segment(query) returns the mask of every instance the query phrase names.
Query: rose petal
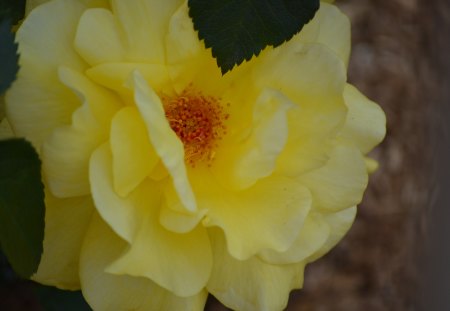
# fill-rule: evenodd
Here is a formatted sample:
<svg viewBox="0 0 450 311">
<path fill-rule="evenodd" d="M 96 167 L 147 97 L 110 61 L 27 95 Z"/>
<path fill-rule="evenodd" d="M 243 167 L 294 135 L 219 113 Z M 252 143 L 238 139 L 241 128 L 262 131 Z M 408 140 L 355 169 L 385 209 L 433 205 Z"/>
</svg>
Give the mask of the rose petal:
<svg viewBox="0 0 450 311">
<path fill-rule="evenodd" d="M 87 62 L 92 66 L 107 62 L 117 62 L 123 60 L 125 56 L 126 50 L 124 39 L 121 35 L 119 27 L 111 11 L 104 9 L 89 9 L 84 12 L 79 21 L 74 44 L 77 51 L 83 58 Z"/>
<path fill-rule="evenodd" d="M 202 291 L 196 295 L 184 298 L 176 296 L 170 292 L 162 288 L 147 278 L 132 277 L 124 275 L 115 275 L 105 272 L 106 267 L 119 256 L 127 246 L 125 242 L 115 235 L 105 223 L 100 218 L 95 212 L 83 245 L 80 261 L 80 276 L 83 294 L 87 301 L 94 310 L 159 310 L 163 311 L 182 310 L 201 311 L 204 307 L 207 295 L 207 291 Z"/>
<path fill-rule="evenodd" d="M 155 152 L 149 141 L 145 124 L 140 117 L 139 113 L 135 107 L 126 107 L 119 111 L 114 117 L 111 123 L 111 129 L 110 142 L 113 160 L 113 171 L 114 189 L 120 196 L 125 197 L 143 181 L 147 177 L 148 177 L 160 159 Z"/>
<path fill-rule="evenodd" d="M 138 0 L 132 1 L 112 0 L 111 4 L 113 11 L 126 38 L 128 48 L 126 58 L 128 60 L 138 61 L 161 64 L 165 63 L 164 38 L 169 20 L 174 11 L 181 5 L 182 0 L 167 0 L 163 1 L 155 0 Z"/>
<path fill-rule="evenodd" d="M 60 79 L 75 92 L 84 104 L 73 113 L 72 125 L 56 128 L 43 145 L 43 170 L 53 194 L 59 197 L 69 197 L 90 194 L 90 189 L 88 172 L 89 160 L 92 152 L 100 145 L 107 140 L 111 118 L 121 105 L 118 99 L 112 94 L 93 83 L 81 74 L 68 68 L 60 68 Z"/>
<path fill-rule="evenodd" d="M 213 272 L 207 287 L 208 291 L 228 307 L 234 310 L 260 311 L 269 310 L 282 310 L 286 307 L 289 296 L 289 292 L 293 289 L 302 287 L 303 281 L 304 263 L 302 262 L 292 265 L 271 265 L 263 262 L 256 257 L 243 261 L 237 260 L 228 254 L 225 241 L 223 235 L 217 230 L 209 230 L 212 241 L 214 258 Z"/>
<path fill-rule="evenodd" d="M 184 149 L 183 144 L 170 127 L 163 108 L 162 102 L 151 87 L 147 83 L 143 76 L 138 71 L 134 71 L 132 75 L 136 104 L 147 127 L 148 134 L 152 145 L 167 169 L 172 179 L 174 187 L 181 200 L 182 205 L 173 206 L 180 208 L 180 211 L 193 212 L 196 210 L 196 201 L 187 176 L 184 160 Z"/>
<path fill-rule="evenodd" d="M 364 154 L 368 152 L 383 140 L 386 133 L 386 118 L 384 113 L 380 107 L 375 103 L 371 101 L 356 89 L 353 85 L 347 84 L 344 91 L 344 96 L 345 102 L 348 108 L 348 112 L 345 124 L 339 135 L 340 139 L 347 143 L 354 143 L 360 150 Z"/>
<path fill-rule="evenodd" d="M 359 150 L 354 147 L 340 146 L 336 146 L 330 155 L 330 159 L 325 166 L 300 176 L 298 180 L 310 190 L 312 194 L 315 207 L 330 212 L 336 211 L 353 206 L 360 203 L 368 182 L 368 176 L 365 164 L 364 159 Z"/>
<path fill-rule="evenodd" d="M 260 252 L 259 257 L 270 264 L 290 264 L 299 262 L 310 256 L 319 250 L 325 243 L 329 237 L 330 229 L 326 221 L 322 220 L 322 217 L 316 215 L 311 211 L 304 223 L 302 228 L 296 239 L 288 250 L 284 252 L 276 252 L 272 250 L 264 250 Z"/>
<path fill-rule="evenodd" d="M 245 189 L 255 184 L 258 180 L 271 174 L 275 168 L 277 158 L 284 148 L 288 138 L 287 111 L 295 106 L 291 101 L 282 94 L 274 90 L 266 89 L 261 94 L 255 104 L 253 109 L 250 132 L 249 135 L 240 139 L 229 140 L 218 149 L 216 155 L 212 168 L 217 178 L 225 182 L 234 189 Z"/>
<path fill-rule="evenodd" d="M 43 252 L 37 272 L 32 277 L 32 279 L 43 284 L 54 286 L 64 289 L 72 290 L 76 290 L 80 288 L 79 273 L 78 267 L 79 261 L 79 255 L 85 234 L 90 222 L 91 216 L 94 210 L 92 199 L 88 196 L 65 199 L 60 199 L 53 197 L 48 191 L 45 196 L 46 213 L 45 214 L 45 229 L 43 247 Z"/>
<path fill-rule="evenodd" d="M 278 251 L 285 251 L 291 246 L 298 234 L 309 211 L 311 203 L 310 193 L 307 189 L 291 179 L 273 176 L 261 180 L 252 187 L 240 192 L 233 192 L 220 187 L 214 183 L 214 179 L 205 178 L 203 174 L 199 174 L 198 178 L 204 178 L 203 186 L 199 180 L 194 182 L 196 192 L 199 202 L 199 207 L 209 210 L 203 222 L 205 226 L 218 226 L 222 228 L 225 234 L 229 251 L 232 256 L 243 261 L 264 249 L 272 249 Z"/>
<path fill-rule="evenodd" d="M 58 80 L 58 66 L 67 66 L 77 71 L 82 72 L 86 69 L 86 65 L 76 52 L 71 48 L 76 29 L 77 23 L 85 7 L 77 1 L 60 0 L 47 3 L 35 9 L 28 17 L 17 32 L 16 39 L 19 44 L 19 51 L 20 57 L 19 62 L 20 68 L 17 79 L 6 95 L 6 113 L 16 134 L 20 136 L 26 136 L 39 151 L 42 143 L 55 127 L 70 123 L 72 112 L 80 105 L 77 97 Z"/>
</svg>

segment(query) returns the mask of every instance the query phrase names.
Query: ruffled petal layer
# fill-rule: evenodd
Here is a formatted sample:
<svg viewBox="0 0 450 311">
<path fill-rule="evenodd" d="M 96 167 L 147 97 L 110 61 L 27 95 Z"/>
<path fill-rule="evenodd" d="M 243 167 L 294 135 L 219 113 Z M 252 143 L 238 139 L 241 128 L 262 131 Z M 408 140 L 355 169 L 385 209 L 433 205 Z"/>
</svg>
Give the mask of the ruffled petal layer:
<svg viewBox="0 0 450 311">
<path fill-rule="evenodd" d="M 113 233 L 107 225 L 101 219 L 95 212 L 92 221 L 87 232 L 81 252 L 80 265 L 80 277 L 83 294 L 87 301 L 94 310 L 104 311 L 115 310 L 140 310 L 145 311 L 149 310 L 168 311 L 178 310 L 197 311 L 203 310 L 208 293 L 204 290 L 194 296 L 182 298 L 177 296 L 157 285 L 149 279 L 141 277 L 135 277 L 124 275 L 115 275 L 105 272 L 106 268 L 117 258 L 119 257 L 128 245 Z"/>
<path fill-rule="evenodd" d="M 342 145 L 337 145 L 331 153 L 329 161 L 323 167 L 305 174 L 298 177 L 298 181 L 304 185 L 311 191 L 315 208 L 329 212 L 333 212 L 341 210 L 360 203 L 368 182 L 368 176 L 364 158 L 359 150 L 353 147 Z"/>
<path fill-rule="evenodd" d="M 258 311 L 281 310 L 285 308 L 289 297 L 289 293 L 292 289 L 301 288 L 303 283 L 304 263 L 301 262 L 293 265 L 271 265 L 264 262 L 255 257 L 242 261 L 236 260 L 227 252 L 225 239 L 220 231 L 216 229 L 210 229 L 210 234 L 213 246 L 214 262 L 213 271 L 207 287 L 208 291 L 212 294 L 225 305 L 233 310 Z"/>
<path fill-rule="evenodd" d="M 91 216 L 94 211 L 94 206 L 92 200 L 89 196 L 80 197 L 65 199 L 60 199 L 53 197 L 48 191 L 45 196 L 46 213 L 45 214 L 45 229 L 43 247 L 43 252 L 37 272 L 32 277 L 32 279 L 43 284 L 54 286 L 63 289 L 76 290 L 80 288 L 79 274 L 79 256 L 83 240 L 87 229 L 91 220 Z"/>
<path fill-rule="evenodd" d="M 316 260 L 324 255 L 334 247 L 345 235 L 349 230 L 354 221 L 357 211 L 356 205 L 340 211 L 335 213 L 322 214 L 322 220 L 326 222 L 330 229 L 330 233 L 326 241 L 320 249 L 315 253 L 307 259 L 308 263 Z"/>
<path fill-rule="evenodd" d="M 328 239 L 330 234 L 330 228 L 327 222 L 323 220 L 321 215 L 317 215 L 313 212 L 310 212 L 304 223 L 302 228 L 296 239 L 288 250 L 284 252 L 276 252 L 272 250 L 264 250 L 260 252 L 259 257 L 265 261 L 272 264 L 290 264 L 299 262 L 304 260 L 312 255 L 324 246 Z"/>
<path fill-rule="evenodd" d="M 89 173 L 93 199 L 97 210 L 102 217 L 121 238 L 131 243 L 135 235 L 138 231 L 141 223 L 147 213 L 146 208 L 158 208 L 159 201 L 161 194 L 161 188 L 155 184 L 151 188 L 150 193 L 146 193 L 147 188 L 138 187 L 126 197 L 122 198 L 115 192 L 113 182 L 113 163 L 111 151 L 108 144 L 104 144 L 95 151 L 92 156 L 90 162 L 90 169 Z M 146 201 L 148 196 L 151 201 Z"/>
<path fill-rule="evenodd" d="M 217 151 L 214 164 L 212 168 L 217 178 L 233 189 L 244 189 L 253 185 L 260 179 L 268 176 L 273 173 L 276 165 L 276 160 L 284 148 L 288 139 L 288 127 L 287 110 L 297 106 L 279 92 L 270 89 L 266 89 L 261 93 L 254 106 L 252 115 L 251 126 L 248 130 L 248 135 L 229 139 Z"/>
<path fill-rule="evenodd" d="M 354 86 L 347 84 L 344 90 L 344 97 L 348 112 L 345 124 L 338 137 L 345 143 L 350 144 L 355 144 L 363 154 L 366 154 L 382 141 L 386 133 L 386 118 L 384 113 L 380 107 L 375 103 L 371 101 L 355 88 Z"/>
<path fill-rule="evenodd" d="M 337 131 L 344 123 L 347 110 L 342 96 L 346 79 L 346 70 L 342 61 L 333 53 L 321 45 L 305 44 L 293 42 L 282 47 L 266 51 L 260 58 L 255 60 L 255 67 L 252 74 L 256 88 L 264 89 L 268 87 L 276 89 L 297 105 L 299 109 L 290 109 L 288 121 L 289 135 L 286 146 L 277 161 L 277 171 L 281 174 L 289 176 L 295 176 L 321 166 L 328 160 L 327 154 L 332 147 L 331 143 L 335 138 Z"/>
<path fill-rule="evenodd" d="M 119 26 L 116 21 L 114 16 L 109 10 L 103 9 L 89 9 L 84 12 L 80 19 L 78 26 L 74 43 L 76 51 L 82 56 L 84 60 L 92 66 L 108 62 L 116 62 L 121 61 L 125 58 L 126 48 L 124 39 L 120 32 Z"/>
<path fill-rule="evenodd" d="M 172 178 L 173 185 L 183 205 L 172 206 L 176 209 L 187 212 L 193 212 L 197 209 L 195 197 L 189 182 L 184 161 L 184 145 L 171 128 L 165 114 L 161 100 L 154 91 L 147 83 L 143 76 L 138 71 L 134 71 L 132 75 L 133 85 L 135 96 L 135 102 L 146 125 L 149 137 L 153 147 L 163 163 Z"/>
<path fill-rule="evenodd" d="M 290 178 L 272 176 L 261 180 L 252 187 L 240 192 L 229 191 L 213 183 L 214 179 L 206 177 L 207 173 L 197 175 L 198 180 L 193 176 L 193 181 L 200 208 L 209 210 L 202 223 L 206 226 L 218 226 L 224 231 L 229 252 L 234 257 L 241 260 L 245 260 L 263 249 L 272 249 L 278 251 L 285 251 L 290 247 L 297 236 L 311 207 L 311 198 L 308 190 Z"/>
<path fill-rule="evenodd" d="M 297 42 L 320 44 L 330 49 L 344 62 L 346 67 L 348 67 L 351 45 L 351 26 L 348 17 L 340 11 L 337 6 L 321 3 L 320 8 L 316 13 L 314 19 L 303 28 L 301 32 L 292 38 L 290 42 L 299 41 Z M 328 3 L 333 1 L 324 1 Z"/>
<path fill-rule="evenodd" d="M 68 68 L 60 68 L 60 79 L 77 94 L 83 104 L 74 112 L 71 125 L 56 128 L 44 143 L 42 156 L 43 164 L 43 169 L 51 191 L 55 195 L 59 197 L 69 197 L 90 194 L 90 189 L 88 171 L 90 155 L 96 148 L 108 139 L 110 120 L 121 105 L 119 100 L 112 94 L 92 82 L 81 74 Z"/>
<path fill-rule="evenodd" d="M 114 189 L 120 196 L 125 197 L 143 181 L 150 174 L 157 164 L 159 159 L 149 141 L 146 127 L 139 114 L 138 110 L 134 107 L 126 107 L 119 111 L 114 117 L 111 124 L 110 143 L 113 159 L 113 173 Z"/>
<path fill-rule="evenodd" d="M 86 7 L 78 1 L 60 0 L 45 3 L 34 10 L 23 23 L 17 32 L 16 39 L 19 44 L 19 51 L 20 57 L 19 62 L 20 68 L 17 79 L 6 94 L 6 114 L 17 136 L 26 136 L 39 151 L 42 143 L 51 132 L 58 126 L 69 124 L 72 113 L 79 105 L 77 97 L 65 86 L 59 81 L 58 70 L 59 66 L 66 66 L 81 73 L 86 69 L 86 65 L 76 52 L 71 48 L 79 18 Z"/>
<path fill-rule="evenodd" d="M 121 257 L 109 266 L 106 271 L 118 275 L 127 275 L 139 277 L 147 277 L 159 285 L 179 296 L 186 297 L 198 294 L 205 286 L 210 276 L 212 264 L 212 257 L 209 239 L 206 230 L 203 226 L 199 226 L 187 233 L 180 234 L 166 230 L 159 222 L 158 215 L 159 211 L 152 206 L 148 206 L 146 215 L 130 246 Z M 152 190 L 147 187 L 147 192 Z M 140 204 L 145 205 L 145 201 Z"/>
<path fill-rule="evenodd" d="M 155 0 L 137 0 L 133 1 L 111 0 L 111 4 L 113 11 L 124 34 L 127 45 L 126 59 L 139 62 L 143 62 L 165 64 L 164 36 L 167 32 L 168 25 L 170 17 L 181 4 L 183 0 L 167 0 L 163 1 Z"/>
</svg>

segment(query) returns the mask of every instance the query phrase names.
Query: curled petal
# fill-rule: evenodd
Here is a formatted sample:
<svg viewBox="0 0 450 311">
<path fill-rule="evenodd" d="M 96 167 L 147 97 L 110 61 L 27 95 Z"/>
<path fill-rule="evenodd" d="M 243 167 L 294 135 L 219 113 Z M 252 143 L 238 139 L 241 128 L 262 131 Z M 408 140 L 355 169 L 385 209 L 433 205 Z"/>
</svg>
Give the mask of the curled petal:
<svg viewBox="0 0 450 311">
<path fill-rule="evenodd" d="M 113 171 L 114 189 L 120 196 L 125 197 L 143 181 L 147 177 L 148 177 L 157 164 L 159 159 L 149 141 L 147 133 L 146 127 L 135 107 L 126 107 L 119 111 L 114 117 L 111 124 L 110 142 L 113 160 Z"/>
<path fill-rule="evenodd" d="M 170 18 L 173 13 L 181 4 L 183 0 L 167 0 L 163 1 L 155 0 L 138 0 L 132 1 L 112 0 L 111 3 L 112 9 L 125 36 L 128 48 L 127 51 L 126 59 L 151 63 L 165 63 L 164 39 L 164 35 L 167 31 L 167 26 Z"/>
<path fill-rule="evenodd" d="M 6 94 L 6 110 L 7 116 L 17 136 L 24 136 L 33 143 L 36 149 L 40 150 L 41 144 L 56 127 L 69 124 L 73 111 L 80 105 L 77 97 L 65 86 L 60 82 L 57 69 L 61 66 L 67 66 L 77 71 L 82 72 L 86 69 L 86 65 L 77 53 L 71 48 L 76 29 L 77 22 L 85 8 L 79 1 L 59 0 L 46 3 L 34 10 L 27 18 L 17 32 L 16 39 L 19 43 L 19 52 L 20 56 L 19 63 L 20 67 L 18 78 Z"/>
<path fill-rule="evenodd" d="M 228 181 L 228 185 L 235 189 L 245 189 L 255 184 L 258 180 L 271 174 L 275 168 L 277 158 L 284 148 L 287 141 L 288 134 L 287 111 L 295 106 L 291 101 L 282 94 L 274 90 L 266 89 L 261 94 L 255 104 L 253 111 L 252 125 L 247 136 L 239 139 L 230 140 L 227 144 L 223 144 L 217 153 L 214 164 L 212 168 L 216 176 L 221 179 Z"/>
<path fill-rule="evenodd" d="M 199 311 L 203 310 L 208 292 L 204 291 L 190 297 L 179 297 L 159 286 L 147 278 L 137 277 L 133 277 L 125 275 L 115 275 L 105 272 L 106 267 L 118 257 L 120 256 L 127 246 L 125 242 L 115 235 L 108 226 L 101 219 L 95 212 L 92 221 L 87 232 L 81 252 L 80 265 L 80 272 L 81 286 L 83 294 L 87 301 L 94 310 L 104 311 L 115 310 L 158 310 L 165 311 L 180 310 Z"/>
<path fill-rule="evenodd" d="M 121 238 L 131 243 L 148 208 L 158 208 L 161 190 L 155 183 L 152 187 L 146 188 L 138 187 L 126 197 L 122 198 L 115 192 L 113 182 L 113 169 L 112 155 L 108 144 L 104 144 L 95 151 L 92 156 L 90 162 L 90 182 L 92 186 L 92 194 L 95 204 L 97 210 L 102 217 Z M 152 191 L 147 192 L 148 188 Z"/>
<path fill-rule="evenodd" d="M 64 289 L 72 290 L 76 290 L 80 288 L 79 273 L 79 255 L 84 237 L 94 211 L 92 199 L 88 196 L 64 199 L 55 198 L 48 191 L 45 196 L 46 213 L 45 214 L 45 229 L 43 247 L 43 252 L 37 272 L 32 277 L 32 279 L 43 284 L 54 286 Z"/>
<path fill-rule="evenodd" d="M 158 219 L 158 210 L 154 208 L 148 208 L 148 213 L 143 221 L 130 246 L 123 255 L 109 266 L 106 271 L 118 275 L 129 275 L 137 277 L 146 277 L 163 287 L 179 296 L 186 297 L 198 294 L 205 286 L 210 275 L 212 264 L 212 257 L 208 235 L 204 227 L 198 226 L 189 232 L 183 234 L 171 232 L 162 227 Z"/>
<path fill-rule="evenodd" d="M 302 261 L 309 257 L 323 247 L 329 237 L 330 232 L 330 228 L 327 222 L 320 216 L 315 215 L 315 213 L 310 212 L 303 225 L 298 236 L 289 249 L 284 252 L 276 252 L 272 250 L 264 250 L 260 252 L 259 257 L 270 264 L 290 264 Z"/>
<path fill-rule="evenodd" d="M 270 177 L 261 180 L 252 187 L 240 192 L 232 192 L 221 188 L 209 181 L 202 186 L 195 184 L 200 207 L 209 210 L 202 223 L 206 226 L 218 226 L 224 231 L 229 251 L 232 256 L 240 260 L 244 260 L 264 249 L 272 249 L 280 252 L 285 251 L 290 247 L 297 236 L 310 209 L 311 203 L 310 193 L 307 189 L 291 179 L 280 177 Z"/>
<path fill-rule="evenodd" d="M 85 11 L 81 17 L 78 26 L 74 44 L 77 51 L 83 58 L 87 62 L 92 66 L 107 62 L 117 62 L 124 59 L 126 49 L 124 40 L 121 35 L 116 21 L 113 14 L 108 10 L 99 8 L 101 9 L 90 9 Z"/>
<path fill-rule="evenodd" d="M 59 197 L 68 197 L 90 194 L 88 171 L 89 159 L 93 151 L 100 145 L 107 140 L 110 122 L 112 117 L 121 105 L 117 98 L 112 94 L 98 86 L 82 75 L 77 72 L 67 68 L 60 68 L 60 79 L 75 92 L 84 104 L 74 112 L 71 125 L 56 128 L 43 145 L 43 169 L 52 193 Z"/>
<path fill-rule="evenodd" d="M 303 281 L 304 263 L 300 262 L 296 264 L 288 265 L 274 265 L 268 264 L 255 257 L 250 258 L 244 261 L 237 260 L 231 256 L 227 251 L 225 241 L 222 233 L 216 229 L 210 229 L 209 232 L 212 240 L 214 259 L 213 271 L 207 287 L 208 291 L 212 294 L 225 305 L 234 310 L 258 311 L 281 310 L 285 308 L 288 302 L 289 292 L 293 289 L 302 287 Z"/>
<path fill-rule="evenodd" d="M 353 223 L 357 212 L 356 206 L 354 206 L 335 213 L 327 213 L 322 215 L 322 219 L 327 223 L 330 229 L 330 234 L 326 241 L 320 249 L 314 254 L 307 259 L 308 263 L 316 260 L 324 255 L 334 247 L 344 236 L 348 231 Z"/>
<path fill-rule="evenodd" d="M 345 102 L 348 108 L 348 112 L 344 126 L 341 131 L 339 137 L 341 139 L 346 143 L 352 143 L 356 145 L 363 154 L 368 152 L 383 140 L 386 133 L 386 118 L 384 113 L 380 107 L 375 103 L 371 101 L 357 90 L 354 86 L 347 84 L 344 91 L 344 96 Z"/>
<path fill-rule="evenodd" d="M 276 89 L 297 105 L 299 109 L 291 109 L 288 113 L 289 136 L 285 147 L 277 160 L 277 171 L 281 174 L 294 177 L 323 165 L 327 160 L 327 154 L 332 148 L 332 144 L 338 131 L 344 124 L 347 109 L 342 95 L 346 80 L 346 70 L 342 61 L 325 47 L 318 45 L 294 42 L 279 49 L 268 50 L 256 63 L 252 75 L 256 88 L 263 89 L 269 87 Z"/>
<path fill-rule="evenodd" d="M 311 191 L 315 206 L 319 209 L 329 212 L 338 211 L 360 203 L 368 182 L 368 175 L 364 159 L 359 150 L 354 147 L 341 145 L 334 148 L 330 155 L 330 158 L 326 165 L 318 169 L 302 175 L 298 178 L 299 182 L 306 186 Z"/>
<path fill-rule="evenodd" d="M 313 20 L 304 27 L 300 33 L 292 38 L 290 42 L 318 43 L 332 50 L 345 64 L 348 67 L 351 45 L 351 26 L 348 17 L 339 10 L 336 6 L 323 3 L 323 0 L 318 11 L 317 11 Z M 324 1 L 328 3 L 333 1 Z"/>
<path fill-rule="evenodd" d="M 151 87 L 149 86 L 144 78 L 138 71 L 134 71 L 132 75 L 136 104 L 146 125 L 150 140 L 156 152 L 167 169 L 172 178 L 174 187 L 183 205 L 174 205 L 173 208 L 188 212 L 193 212 L 197 209 L 195 197 L 189 182 L 184 161 L 184 149 L 183 144 L 170 127 L 163 108 L 162 102 Z"/>
</svg>

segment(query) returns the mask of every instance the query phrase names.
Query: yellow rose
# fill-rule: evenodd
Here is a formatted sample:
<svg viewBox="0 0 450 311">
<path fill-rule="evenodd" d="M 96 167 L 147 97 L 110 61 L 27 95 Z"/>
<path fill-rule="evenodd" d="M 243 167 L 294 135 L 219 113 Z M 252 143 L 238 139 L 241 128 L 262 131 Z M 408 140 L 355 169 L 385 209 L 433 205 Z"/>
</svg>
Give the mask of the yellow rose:
<svg viewBox="0 0 450 311">
<path fill-rule="evenodd" d="M 46 222 L 43 257 L 33 280 L 65 289 L 80 289 L 93 310 L 202 310 L 208 291 L 227 306 L 237 310 L 281 310 L 287 305 L 289 291 L 302 286 L 305 265 L 323 255 L 338 242 L 350 227 L 367 183 L 367 170 L 364 155 L 383 139 L 385 132 L 385 119 L 382 110 L 345 81 L 350 47 L 349 22 L 336 7 L 323 3 L 314 20 L 290 41 L 277 48 L 268 48 L 256 57 L 223 76 L 210 53 L 198 39 L 187 12 L 187 4 L 180 0 L 124 0 L 98 1 L 55 0 L 37 7 L 30 13 L 17 33 L 21 57 L 18 78 L 6 96 L 7 116 L 16 135 L 28 138 L 41 155 L 46 193 Z"/>
</svg>

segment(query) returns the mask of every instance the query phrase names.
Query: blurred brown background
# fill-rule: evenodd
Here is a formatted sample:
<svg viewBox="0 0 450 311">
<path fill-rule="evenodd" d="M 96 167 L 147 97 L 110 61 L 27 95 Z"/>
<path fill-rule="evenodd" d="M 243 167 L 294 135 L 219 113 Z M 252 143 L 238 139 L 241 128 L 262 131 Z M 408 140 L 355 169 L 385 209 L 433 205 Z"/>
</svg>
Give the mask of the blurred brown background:
<svg viewBox="0 0 450 311">
<path fill-rule="evenodd" d="M 337 4 L 352 20 L 352 53 L 349 71 L 349 81 L 354 84 L 370 98 L 380 104 L 387 115 L 388 128 L 386 140 L 371 155 L 380 162 L 380 169 L 371 177 L 370 184 L 354 225 L 343 241 L 325 257 L 307 267 L 304 290 L 293 292 L 287 310 L 312 311 L 405 311 L 409 310 L 438 311 L 450 311 L 450 240 L 450 214 L 445 185 L 450 185 L 446 173 L 450 173 L 446 160 L 450 160 L 448 123 L 450 119 L 448 111 L 450 82 L 450 0 L 337 0 Z M 211 299 L 208 310 L 228 310 Z M 447 182 L 439 179 L 447 177 Z"/>
</svg>

